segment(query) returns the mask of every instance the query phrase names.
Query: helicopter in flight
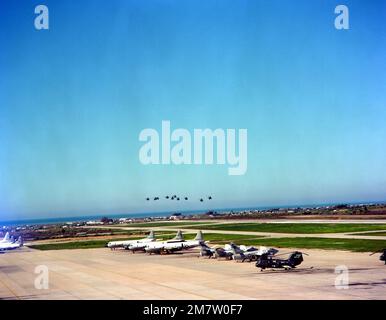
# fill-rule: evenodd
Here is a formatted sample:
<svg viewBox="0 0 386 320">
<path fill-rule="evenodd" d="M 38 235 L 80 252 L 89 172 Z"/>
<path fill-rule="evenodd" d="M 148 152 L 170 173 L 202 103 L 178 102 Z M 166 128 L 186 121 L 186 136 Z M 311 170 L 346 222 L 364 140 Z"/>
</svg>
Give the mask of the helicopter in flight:
<svg viewBox="0 0 386 320">
<path fill-rule="evenodd" d="M 263 271 L 264 269 L 269 268 L 275 269 L 280 268 L 287 270 L 295 268 L 303 262 L 303 254 L 306 255 L 308 254 L 304 253 L 303 253 L 299 251 L 296 251 L 291 253 L 290 254 L 288 258 L 289 259 L 285 259 L 275 258 L 276 257 L 284 254 L 282 254 L 274 256 L 270 255 L 268 252 L 261 255 L 257 260 L 255 265 Z"/>
<path fill-rule="evenodd" d="M 186 196 L 181 197 L 183 196 L 172 195 L 172 196 L 167 195 L 166 194 L 165 199 L 171 200 L 175 200 L 180 201 L 182 199 L 184 199 L 186 201 L 190 199 L 188 198 L 190 197 Z M 153 198 L 154 201 L 160 200 L 160 197 L 157 196 Z M 212 196 L 208 196 L 207 198 L 208 200 L 212 200 L 213 199 Z M 150 197 L 145 197 L 146 201 L 150 201 L 151 199 Z M 200 202 L 204 202 L 204 198 L 200 198 L 199 200 Z"/>
<path fill-rule="evenodd" d="M 375 254 L 376 253 L 382 252 L 381 256 L 379 258 L 380 261 L 384 261 L 384 262 L 386 266 L 386 249 L 382 249 L 382 250 L 377 251 L 369 255 L 371 256 Z"/>
</svg>

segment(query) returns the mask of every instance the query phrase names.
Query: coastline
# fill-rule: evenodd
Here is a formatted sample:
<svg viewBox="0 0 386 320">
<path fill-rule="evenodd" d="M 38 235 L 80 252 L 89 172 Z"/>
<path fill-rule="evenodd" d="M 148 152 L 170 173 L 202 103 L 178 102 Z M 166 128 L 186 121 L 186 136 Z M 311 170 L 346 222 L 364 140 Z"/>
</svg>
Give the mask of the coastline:
<svg viewBox="0 0 386 320">
<path fill-rule="evenodd" d="M 271 206 L 232 208 L 228 208 L 201 210 L 184 210 L 177 213 L 172 211 L 154 212 L 136 213 L 102 214 L 89 215 L 48 218 L 30 219 L 10 220 L 0 221 L 0 227 L 30 226 L 43 225 L 50 225 L 72 223 L 84 223 L 88 221 L 92 221 L 99 220 L 103 217 L 114 220 L 124 219 L 143 220 L 149 219 L 152 220 L 161 220 L 176 214 L 182 215 L 185 219 L 206 215 L 211 213 L 215 215 L 225 216 L 231 214 L 237 215 L 245 213 L 276 213 L 281 214 L 286 213 L 291 214 L 299 212 L 302 216 L 302 211 L 309 210 L 329 210 L 333 208 L 345 207 L 350 208 L 356 208 L 376 206 L 386 207 L 386 201 L 372 201 L 370 202 L 340 203 L 335 203 L 307 205 L 293 205 Z"/>
</svg>

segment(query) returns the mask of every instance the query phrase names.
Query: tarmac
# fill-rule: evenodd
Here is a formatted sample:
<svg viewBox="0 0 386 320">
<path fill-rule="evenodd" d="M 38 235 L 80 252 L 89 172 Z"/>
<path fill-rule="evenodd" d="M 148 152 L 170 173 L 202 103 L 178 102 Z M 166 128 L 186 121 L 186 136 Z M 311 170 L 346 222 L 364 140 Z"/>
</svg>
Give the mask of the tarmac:
<svg viewBox="0 0 386 320">
<path fill-rule="evenodd" d="M 0 299 L 106 299 L 210 299 L 286 299 L 341 299 L 345 300 L 362 299 L 386 299 L 386 266 L 380 261 L 378 253 L 372 256 L 367 253 L 325 250 L 303 250 L 310 256 L 304 256 L 304 262 L 296 269 L 287 271 L 281 270 L 270 270 L 260 271 L 253 263 L 229 261 L 198 257 L 198 252 L 187 252 L 182 254 L 160 255 L 150 255 L 142 253 L 133 254 L 124 250 L 110 250 L 106 248 L 40 251 L 24 247 L 20 249 L 0 254 Z M 48 289 L 40 288 L 42 276 L 38 270 L 41 265 L 48 268 Z M 284 253 L 292 249 L 283 249 Z"/>
</svg>

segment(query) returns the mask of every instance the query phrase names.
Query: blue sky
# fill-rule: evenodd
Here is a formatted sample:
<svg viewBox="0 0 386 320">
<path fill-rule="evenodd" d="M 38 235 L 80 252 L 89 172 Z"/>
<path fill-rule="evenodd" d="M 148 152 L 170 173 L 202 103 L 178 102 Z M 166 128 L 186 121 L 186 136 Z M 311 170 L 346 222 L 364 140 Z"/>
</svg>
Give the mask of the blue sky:
<svg viewBox="0 0 386 320">
<path fill-rule="evenodd" d="M 334 29 L 334 8 L 341 2 L 324 0 L 302 1 L 190 0 L 104 1 L 100 0 L 24 2 L 5 0 L 1 5 L 0 22 L 0 219 L 32 218 L 94 214 L 150 212 L 236 207 L 386 200 L 386 27 L 386 1 L 343 1 L 350 9 L 350 30 Z M 227 166 L 168 165 L 144 166 L 138 161 L 139 133 L 144 128 L 160 128 L 162 120 L 171 120 L 172 129 L 179 128 L 244 128 L 248 129 L 248 172 L 242 176 L 227 176 Z M 34 7 L 46 3 L 50 12 L 50 30 L 34 30 Z M 182 203 L 168 201 L 146 202 L 145 196 L 163 196 L 169 193 L 188 195 L 192 200 Z M 214 198 L 211 203 L 195 200 L 210 193 Z"/>
</svg>

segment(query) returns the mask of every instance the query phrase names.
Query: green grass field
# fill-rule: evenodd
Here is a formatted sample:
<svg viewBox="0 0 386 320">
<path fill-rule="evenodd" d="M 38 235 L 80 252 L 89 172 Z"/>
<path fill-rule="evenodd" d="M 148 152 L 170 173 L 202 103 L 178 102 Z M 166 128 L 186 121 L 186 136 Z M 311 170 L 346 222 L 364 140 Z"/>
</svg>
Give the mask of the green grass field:
<svg viewBox="0 0 386 320">
<path fill-rule="evenodd" d="M 386 240 L 339 239 L 310 237 L 302 238 L 270 238 L 247 235 L 231 234 L 214 234 L 204 232 L 204 240 L 209 241 L 209 245 L 224 244 L 232 242 L 239 244 L 259 246 L 259 245 L 270 246 L 280 248 L 292 248 L 315 249 L 344 250 L 362 252 L 372 252 L 386 248 Z M 30 245 L 31 248 L 42 250 L 80 249 L 95 248 L 101 248 L 105 247 L 106 243 L 110 241 L 114 241 L 127 240 L 127 238 L 121 238 L 119 239 L 78 241 L 48 244 Z M 164 231 L 155 233 L 158 239 L 166 240 L 173 238 L 176 234 Z M 193 239 L 196 233 L 186 233 L 183 237 L 187 240 Z M 142 237 L 135 237 L 130 239 L 143 238 Z"/>
<path fill-rule="evenodd" d="M 183 222 L 175 222 L 172 221 L 168 222 L 157 222 L 137 223 L 127 224 L 111 225 L 111 227 L 115 227 L 119 226 L 120 227 L 143 227 L 147 228 L 158 227 L 171 227 L 186 226 L 193 225 L 191 226 L 204 225 L 209 225 L 213 223 L 211 222 L 198 222 L 194 221 L 190 222 L 185 221 Z"/>
<path fill-rule="evenodd" d="M 202 228 L 208 230 L 216 230 L 239 231 L 265 232 L 280 233 L 314 234 L 321 233 L 336 233 L 379 230 L 386 230 L 386 224 L 358 224 L 342 223 L 338 224 L 330 223 L 235 223 L 233 224 L 220 224 L 208 225 Z M 191 229 L 196 227 L 186 227 Z"/>
<path fill-rule="evenodd" d="M 210 242 L 209 245 L 222 244 L 233 242 L 240 244 L 257 246 L 261 245 L 279 248 L 290 248 L 313 249 L 344 250 L 358 252 L 374 252 L 386 248 L 386 240 L 371 240 L 349 239 L 308 238 L 261 238 L 244 235 L 220 234 L 206 234 L 205 239 Z M 44 250 L 80 249 L 97 248 L 103 248 L 109 240 L 92 240 L 90 241 L 83 241 L 51 244 L 31 245 L 30 247 L 35 249 Z M 194 235 L 187 235 L 187 239 L 192 237 Z M 123 239 L 113 239 L 116 240 L 125 240 Z"/>
</svg>

